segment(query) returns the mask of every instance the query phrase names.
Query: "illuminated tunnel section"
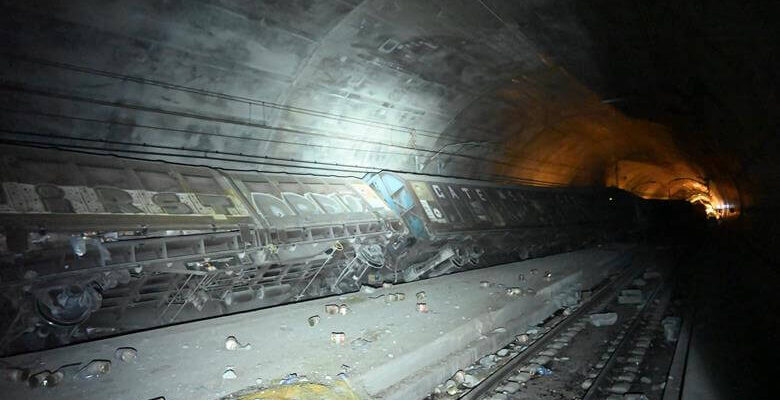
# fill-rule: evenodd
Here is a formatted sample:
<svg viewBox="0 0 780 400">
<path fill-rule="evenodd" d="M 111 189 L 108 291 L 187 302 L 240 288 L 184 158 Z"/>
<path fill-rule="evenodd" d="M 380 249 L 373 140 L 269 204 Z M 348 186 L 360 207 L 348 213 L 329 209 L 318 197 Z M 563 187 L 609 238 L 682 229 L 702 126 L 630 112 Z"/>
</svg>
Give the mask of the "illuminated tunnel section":
<svg viewBox="0 0 780 400">
<path fill-rule="evenodd" d="M 702 206 L 710 217 L 718 218 L 738 216 L 740 205 L 739 195 L 733 182 L 717 178 L 718 174 L 709 170 L 693 156 L 685 153 L 676 143 L 674 132 L 662 125 L 648 121 L 628 117 L 612 106 L 610 99 L 602 100 L 562 70 L 548 64 L 548 69 L 513 80 L 514 87 L 502 89 L 498 95 L 525 106 L 512 109 L 503 116 L 505 125 L 512 134 L 505 144 L 505 159 L 512 160 L 513 164 L 499 168 L 498 173 L 529 181 L 553 185 L 602 185 L 619 188 L 648 199 L 662 199 L 685 200 Z"/>
</svg>

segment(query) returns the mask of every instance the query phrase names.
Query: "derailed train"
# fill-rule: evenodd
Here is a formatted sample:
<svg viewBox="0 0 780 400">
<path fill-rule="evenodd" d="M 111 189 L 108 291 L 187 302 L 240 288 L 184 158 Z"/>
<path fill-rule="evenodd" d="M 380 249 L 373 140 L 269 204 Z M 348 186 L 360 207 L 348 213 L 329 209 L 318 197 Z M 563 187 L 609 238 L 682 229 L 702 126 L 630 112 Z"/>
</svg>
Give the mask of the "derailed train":
<svg viewBox="0 0 780 400">
<path fill-rule="evenodd" d="M 130 331 L 355 290 L 362 284 L 380 285 L 384 282 L 403 282 L 571 249 L 613 238 L 631 229 L 637 199 L 621 191 L 606 189 L 555 189 L 507 185 L 471 180 L 382 172 L 359 179 L 355 178 L 225 171 L 208 168 L 59 151 L 7 146 L 0 148 L 0 352 L 6 354 L 44 348 Z"/>
</svg>

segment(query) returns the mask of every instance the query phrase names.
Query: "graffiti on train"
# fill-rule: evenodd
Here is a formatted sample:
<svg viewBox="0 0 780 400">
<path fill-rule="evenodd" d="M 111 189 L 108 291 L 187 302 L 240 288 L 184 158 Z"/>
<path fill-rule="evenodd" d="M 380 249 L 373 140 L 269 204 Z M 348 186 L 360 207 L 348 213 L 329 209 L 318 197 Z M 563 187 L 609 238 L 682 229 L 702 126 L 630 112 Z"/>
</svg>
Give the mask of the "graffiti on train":
<svg viewBox="0 0 780 400">
<path fill-rule="evenodd" d="M 3 182 L 0 197 L 0 212 L 7 213 L 100 214 L 180 215 L 235 216 L 248 216 L 248 212 L 242 203 L 232 196 L 219 194 L 169 192 L 157 192 L 145 190 L 131 190 L 105 186 L 92 187 L 45 184 L 33 184 L 10 182 Z"/>
<path fill-rule="evenodd" d="M 293 216 L 302 216 L 328 214 L 366 213 L 371 212 L 375 209 L 386 209 L 385 204 L 373 193 L 369 192 L 366 187 L 357 185 L 351 186 L 364 196 L 348 192 L 331 193 L 327 194 L 309 192 L 302 194 L 290 192 L 282 192 L 281 197 L 266 193 L 251 192 L 251 196 L 253 204 L 259 213 L 265 217 L 282 218 Z"/>
</svg>

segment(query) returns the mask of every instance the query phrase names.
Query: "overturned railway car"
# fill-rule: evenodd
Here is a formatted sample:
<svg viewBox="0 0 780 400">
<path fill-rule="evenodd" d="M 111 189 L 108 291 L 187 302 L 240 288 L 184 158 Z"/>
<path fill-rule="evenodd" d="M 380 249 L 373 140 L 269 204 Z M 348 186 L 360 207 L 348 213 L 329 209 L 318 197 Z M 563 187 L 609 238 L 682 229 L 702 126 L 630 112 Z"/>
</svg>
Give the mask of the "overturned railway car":
<svg viewBox="0 0 780 400">
<path fill-rule="evenodd" d="M 408 243 L 400 258 L 404 259 L 404 280 L 409 281 L 425 276 L 437 276 L 460 269 L 489 265 L 570 250 L 594 243 L 617 239 L 629 232 L 633 224 L 636 198 L 624 191 L 602 188 L 548 188 L 502 184 L 474 180 L 389 172 L 382 172 L 366 177 L 369 184 L 403 220 L 409 229 L 413 243 Z"/>
<path fill-rule="evenodd" d="M 362 284 L 408 281 L 576 247 L 608 238 L 629 228 L 635 199 L 625 194 L 600 190 L 542 189 L 384 172 L 361 179 L 355 178 L 225 171 L 208 168 L 4 145 L 0 151 L 0 353 L 7 354 L 57 346 L 103 336 L 355 290 Z"/>
</svg>

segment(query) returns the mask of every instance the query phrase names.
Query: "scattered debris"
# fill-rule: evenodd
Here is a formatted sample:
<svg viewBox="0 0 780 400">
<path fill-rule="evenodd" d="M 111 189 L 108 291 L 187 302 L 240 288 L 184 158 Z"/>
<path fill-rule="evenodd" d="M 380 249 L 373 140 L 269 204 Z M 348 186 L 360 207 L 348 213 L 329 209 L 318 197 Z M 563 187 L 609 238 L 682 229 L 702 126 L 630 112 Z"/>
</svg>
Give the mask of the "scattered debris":
<svg viewBox="0 0 780 400">
<path fill-rule="evenodd" d="M 225 340 L 225 348 L 230 351 L 232 351 L 242 349 L 247 350 L 251 349 L 251 345 L 249 344 L 242 345 L 234 336 L 228 336 Z"/>
<path fill-rule="evenodd" d="M 278 383 L 281 385 L 286 385 L 293 384 L 299 381 L 300 379 L 297 373 L 290 373 Z"/>
<path fill-rule="evenodd" d="M 510 296 L 519 296 L 523 294 L 523 289 L 518 287 L 512 287 L 506 289 L 506 294 Z"/>
<path fill-rule="evenodd" d="M 470 374 L 464 374 L 464 378 L 462 384 L 464 386 L 468 388 L 471 388 L 479 384 L 480 380 L 474 376 Z"/>
<path fill-rule="evenodd" d="M 339 313 L 340 308 L 339 305 L 333 304 L 327 304 L 329 305 L 325 305 L 325 313 L 330 315 L 334 315 Z"/>
<path fill-rule="evenodd" d="M 332 332 L 331 335 L 331 341 L 339 345 L 342 345 L 346 343 L 346 334 L 343 332 Z"/>
<path fill-rule="evenodd" d="M 457 383 L 463 383 L 465 379 L 465 372 L 461 370 L 459 370 L 453 375 L 452 380 Z"/>
<path fill-rule="evenodd" d="M 225 370 L 222 375 L 222 379 L 227 380 L 232 380 L 237 378 L 237 375 L 233 367 L 228 366 Z"/>
<path fill-rule="evenodd" d="M 610 313 L 606 313 L 590 314 L 589 319 L 591 324 L 596 327 L 609 326 L 614 325 L 617 321 L 618 317 L 617 313 L 612 312 Z"/>
<path fill-rule="evenodd" d="M 93 360 L 85 366 L 74 375 L 74 380 L 92 380 L 99 379 L 104 376 L 110 373 L 111 367 L 111 362 L 107 360 Z"/>
<path fill-rule="evenodd" d="M 638 287 L 642 287 L 646 285 L 648 283 L 643 279 L 639 278 L 632 280 L 633 285 Z"/>
<path fill-rule="evenodd" d="M 482 367 L 486 368 L 490 368 L 496 364 L 496 356 L 492 354 L 480 358 L 478 362 Z"/>
<path fill-rule="evenodd" d="M 521 334 L 516 336 L 516 341 L 519 343 L 527 343 L 529 340 L 529 335 L 527 334 Z"/>
<path fill-rule="evenodd" d="M 382 285 L 382 287 L 386 289 L 389 288 L 393 287 L 393 284 L 388 282 L 384 282 Z"/>
<path fill-rule="evenodd" d="M 349 311 L 349 307 L 345 304 L 341 304 L 339 307 L 338 312 L 338 314 L 342 315 L 346 315 Z"/>
<path fill-rule="evenodd" d="M 422 291 L 416 294 L 417 301 L 420 302 L 425 302 L 426 300 L 426 292 Z"/>
<path fill-rule="evenodd" d="M 115 350 L 114 356 L 116 359 L 127 363 L 131 362 L 135 362 L 137 358 L 137 349 L 130 347 L 122 347 Z"/>
<path fill-rule="evenodd" d="M 55 386 L 63 381 L 64 375 L 62 372 L 58 371 L 53 373 L 49 371 L 44 371 L 29 377 L 28 384 L 31 388 L 44 387 L 50 387 Z"/>
<path fill-rule="evenodd" d="M 679 317 L 668 316 L 662 320 L 662 324 L 664 331 L 664 337 L 667 342 L 677 342 L 680 332 L 681 318 Z"/>
<path fill-rule="evenodd" d="M 509 354 L 509 350 L 505 349 L 501 349 L 495 354 L 498 355 L 500 357 L 504 357 L 508 355 Z"/>
<path fill-rule="evenodd" d="M 480 287 L 486 288 L 490 286 L 490 282 L 486 281 L 481 281 L 480 283 Z"/>
<path fill-rule="evenodd" d="M 552 277 L 552 274 L 549 270 L 545 272 L 545 280 L 547 281 L 551 281 Z"/>
<path fill-rule="evenodd" d="M 366 285 L 361 285 L 360 292 L 367 294 L 373 294 L 376 290 L 376 288 L 372 286 Z"/>
<path fill-rule="evenodd" d="M 648 377 L 644 376 L 640 378 L 640 382 L 644 384 L 651 384 L 652 382 L 652 380 Z"/>
<path fill-rule="evenodd" d="M 416 308 L 418 312 L 425 313 L 429 312 L 429 308 L 427 304 L 428 303 L 417 303 Z"/>
</svg>

